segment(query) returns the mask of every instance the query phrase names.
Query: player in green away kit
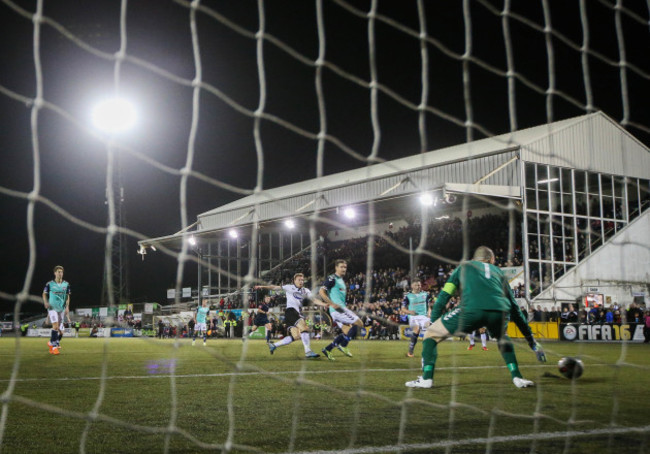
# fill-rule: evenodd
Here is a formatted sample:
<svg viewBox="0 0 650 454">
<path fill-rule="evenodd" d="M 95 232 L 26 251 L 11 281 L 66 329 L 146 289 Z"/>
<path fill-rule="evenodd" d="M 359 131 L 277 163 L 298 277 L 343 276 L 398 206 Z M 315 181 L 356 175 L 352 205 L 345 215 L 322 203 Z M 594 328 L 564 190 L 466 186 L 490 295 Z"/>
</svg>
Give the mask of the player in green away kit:
<svg viewBox="0 0 650 454">
<path fill-rule="evenodd" d="M 210 311 L 207 300 L 203 300 L 201 305 L 197 307 L 194 316 L 194 333 L 192 343 L 194 347 L 197 335 L 200 331 L 203 338 L 203 345 L 206 346 L 207 342 L 207 328 L 208 318 Z"/>
<path fill-rule="evenodd" d="M 65 316 L 70 321 L 69 313 L 70 297 L 71 292 L 69 283 L 63 279 L 64 269 L 61 265 L 56 265 L 53 270 L 55 279 L 48 282 L 45 286 L 42 296 L 43 302 L 48 314 L 48 318 L 52 325 L 51 338 L 48 344 L 50 354 L 59 355 L 60 341 L 63 335 L 63 325 Z"/>
<path fill-rule="evenodd" d="M 495 257 L 493 251 L 488 247 L 480 246 L 476 251 L 472 260 L 460 264 L 452 274 L 442 290 L 431 311 L 431 323 L 424 335 L 422 358 L 423 366 L 423 375 L 415 380 L 406 382 L 406 387 L 419 388 L 431 388 L 437 356 L 437 344 L 452 335 L 471 332 L 485 326 L 491 336 L 497 339 L 500 351 L 509 370 L 515 387 L 522 388 L 535 385 L 532 381 L 524 379 L 519 370 L 513 344 L 506 332 L 508 323 L 511 317 L 523 334 L 540 362 L 546 362 L 546 357 L 540 345 L 535 342 L 532 333 L 517 304 L 507 280 L 501 270 L 494 265 Z M 442 311 L 450 297 L 454 295 L 460 287 L 461 301 L 458 307 L 441 317 Z"/>
<path fill-rule="evenodd" d="M 422 291 L 422 286 L 420 278 L 413 278 L 411 285 L 411 291 L 404 296 L 400 313 L 408 316 L 409 323 L 412 333 L 407 356 L 414 357 L 414 349 L 420 334 L 420 330 L 425 330 L 430 324 L 430 318 L 428 314 L 430 299 L 428 292 Z"/>
</svg>

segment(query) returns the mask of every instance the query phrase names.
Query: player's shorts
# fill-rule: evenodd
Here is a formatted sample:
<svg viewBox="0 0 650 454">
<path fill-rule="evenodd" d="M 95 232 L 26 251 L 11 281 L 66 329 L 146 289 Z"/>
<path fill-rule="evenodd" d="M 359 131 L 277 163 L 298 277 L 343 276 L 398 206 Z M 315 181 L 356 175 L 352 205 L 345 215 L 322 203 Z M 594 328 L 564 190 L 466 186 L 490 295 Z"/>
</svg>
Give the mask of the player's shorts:
<svg viewBox="0 0 650 454">
<path fill-rule="evenodd" d="M 48 313 L 48 318 L 51 323 L 58 323 L 63 322 L 64 311 L 60 312 L 49 308 Z"/>
<path fill-rule="evenodd" d="M 271 323 L 270 322 L 266 313 L 257 313 L 254 318 L 253 325 L 258 326 L 263 326 L 269 323 Z"/>
<path fill-rule="evenodd" d="M 356 314 L 347 308 L 343 307 L 343 312 L 333 311 L 329 312 L 334 324 L 335 322 L 340 329 L 344 325 L 353 325 L 360 318 Z"/>
<path fill-rule="evenodd" d="M 410 316 L 409 317 L 409 326 L 412 328 L 417 326 L 418 327 L 422 330 L 427 328 L 431 322 L 429 317 L 425 315 L 412 315 Z"/>
<path fill-rule="evenodd" d="M 490 337 L 498 339 L 507 334 L 507 327 L 510 317 L 508 312 L 489 310 L 482 310 L 468 311 L 460 308 L 456 308 L 439 319 L 447 330 L 453 335 L 465 334 L 481 328 L 486 327 Z"/>
<path fill-rule="evenodd" d="M 288 327 L 297 326 L 300 320 L 304 320 L 301 314 L 294 308 L 287 308 L 285 312 L 285 323 Z M 260 325 L 256 323 L 257 326 L 262 326 Z"/>
<path fill-rule="evenodd" d="M 197 332 L 201 331 L 203 332 L 207 331 L 207 327 L 205 322 L 202 323 L 198 322 L 197 322 L 194 327 L 194 331 Z"/>
</svg>

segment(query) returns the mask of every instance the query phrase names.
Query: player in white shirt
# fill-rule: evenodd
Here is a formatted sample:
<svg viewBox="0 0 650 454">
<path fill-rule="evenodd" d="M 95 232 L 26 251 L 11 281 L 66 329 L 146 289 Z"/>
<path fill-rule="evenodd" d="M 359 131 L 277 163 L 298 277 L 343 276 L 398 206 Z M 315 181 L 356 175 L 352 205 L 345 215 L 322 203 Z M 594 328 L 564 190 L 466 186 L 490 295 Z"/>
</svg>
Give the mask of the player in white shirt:
<svg viewBox="0 0 650 454">
<path fill-rule="evenodd" d="M 301 339 L 304 347 L 306 358 L 318 358 L 320 355 L 313 352 L 310 346 L 310 330 L 301 312 L 304 304 L 311 299 L 311 291 L 304 287 L 304 275 L 301 273 L 296 273 L 293 278 L 293 284 L 281 286 L 267 285 L 269 286 L 255 286 L 255 289 L 262 289 L 281 290 L 285 292 L 287 301 L 287 306 L 285 312 L 285 322 L 289 329 L 289 334 L 277 343 L 268 343 L 272 355 L 277 348 L 289 344 L 295 340 Z"/>
</svg>

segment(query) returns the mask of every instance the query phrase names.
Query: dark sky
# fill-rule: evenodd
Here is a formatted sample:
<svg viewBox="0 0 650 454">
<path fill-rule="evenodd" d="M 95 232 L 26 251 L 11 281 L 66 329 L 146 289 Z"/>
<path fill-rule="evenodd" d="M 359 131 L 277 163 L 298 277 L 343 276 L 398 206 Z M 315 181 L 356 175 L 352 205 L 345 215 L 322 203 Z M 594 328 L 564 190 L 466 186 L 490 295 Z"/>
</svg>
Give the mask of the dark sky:
<svg viewBox="0 0 650 454">
<path fill-rule="evenodd" d="M 40 166 L 40 194 L 80 221 L 104 228 L 108 222 L 105 198 L 107 161 L 106 146 L 77 124 L 90 127 L 90 111 L 97 101 L 113 93 L 115 61 L 99 57 L 78 46 L 49 24 L 42 24 L 40 43 L 44 98 L 70 114 L 75 123 L 48 108 L 39 111 L 37 128 Z M 32 142 L 31 107 L 6 93 L 32 99 L 37 94 L 32 21 L 16 12 L 10 5 L 34 13 L 36 1 L 17 0 L 1 4 L 0 81 L 1 140 L 0 203 L 2 210 L 0 292 L 14 296 L 24 287 L 29 262 L 27 194 L 34 189 L 34 146 Z M 119 141 L 142 155 L 177 171 L 185 166 L 192 115 L 192 89 L 126 60 L 120 70 L 120 94 L 131 99 L 140 113 L 136 127 L 119 137 Z M 101 301 L 105 235 L 79 225 L 43 203 L 36 204 L 33 226 L 36 238 L 35 268 L 29 292 L 38 297 L 55 264 L 64 265 L 73 290 L 73 307 L 94 306 Z M 251 191 L 255 185 L 258 167 L 253 134 L 254 121 L 208 91 L 202 91 L 193 169 L 211 178 Z M 127 11 L 127 55 L 146 61 L 184 80 L 193 80 L 195 73 L 188 9 L 181 4 L 160 0 L 129 1 Z M 255 40 L 239 34 L 207 14 L 199 13 L 197 21 L 203 80 L 244 108 L 253 112 L 259 104 L 260 90 Z M 127 152 L 122 155 L 125 225 L 145 238 L 172 234 L 181 229 L 180 198 L 181 179 Z M 319 113 L 314 81 L 315 71 L 266 41 L 263 49 L 267 99 L 265 111 L 311 133 L 319 132 Z M 599 1 L 587 1 L 590 47 L 602 57 L 588 57 L 594 106 L 619 122 L 625 117 L 619 68 L 602 60 L 620 61 L 614 9 Z M 373 141 L 369 91 L 325 68 L 323 78 L 328 133 L 362 155 L 370 155 Z M 630 121 L 641 126 L 627 129 L 645 143 L 650 144 L 648 104 L 650 100 L 648 8 L 646 2 L 625 2 L 625 7 L 640 19 L 620 14 L 627 60 L 642 72 L 626 71 Z M 412 104 L 419 104 L 422 90 L 419 40 L 380 20 L 375 23 L 377 80 Z M 99 51 L 112 55 L 119 49 L 120 2 L 113 0 L 85 2 L 44 0 L 44 15 Z M 268 188 L 316 177 L 316 142 L 266 120 L 261 127 L 264 156 L 263 186 Z M 333 1 L 323 0 L 327 60 L 359 80 L 370 81 L 368 21 Z M 315 2 L 303 0 L 273 0 L 264 3 L 266 31 L 312 61 L 318 56 Z M 472 62 L 469 66 L 473 120 L 495 135 L 509 131 L 507 80 Z M 378 117 L 381 130 L 380 158 L 388 160 L 419 153 L 418 113 L 381 93 L 378 97 Z M 428 48 L 429 70 L 429 106 L 464 123 L 463 63 L 430 44 Z M 581 54 L 553 37 L 556 89 L 577 101 L 578 106 L 559 95 L 552 98 L 553 120 L 585 114 L 586 97 Z M 160 254 L 149 254 L 143 263 L 136 253 L 136 238 L 129 238 L 130 290 L 133 301 L 165 301 L 165 289 L 174 285 L 176 262 Z M 503 9 L 501 0 L 470 1 L 474 58 L 503 71 L 507 68 L 501 17 L 488 8 Z M 510 23 L 515 70 L 543 92 L 550 85 L 545 35 L 512 17 Z M 463 54 L 465 46 L 462 0 L 439 2 L 423 1 L 428 35 L 453 54 Z M 516 119 L 519 129 L 548 122 L 547 97 L 520 82 L 516 84 Z M 188 184 L 187 217 L 191 224 L 198 214 L 242 196 L 193 179 Z M 549 0 L 552 28 L 580 47 L 583 37 L 578 0 Z M 259 29 L 258 4 L 254 0 L 204 1 L 200 4 L 252 33 Z M 466 141 L 466 129 L 430 112 L 426 123 L 428 151 Z M 378 1 L 377 13 L 417 32 L 419 28 L 417 1 Z M 324 162 L 327 175 L 365 165 L 328 143 Z M 511 12 L 543 28 L 544 18 L 541 0 L 513 0 Z M 355 0 L 343 4 L 368 12 L 372 2 Z M 0 312 L 12 311 L 14 300 L 2 297 Z M 186 285 L 195 285 L 195 274 L 189 273 Z M 485 137 L 475 130 L 474 139 Z"/>
</svg>

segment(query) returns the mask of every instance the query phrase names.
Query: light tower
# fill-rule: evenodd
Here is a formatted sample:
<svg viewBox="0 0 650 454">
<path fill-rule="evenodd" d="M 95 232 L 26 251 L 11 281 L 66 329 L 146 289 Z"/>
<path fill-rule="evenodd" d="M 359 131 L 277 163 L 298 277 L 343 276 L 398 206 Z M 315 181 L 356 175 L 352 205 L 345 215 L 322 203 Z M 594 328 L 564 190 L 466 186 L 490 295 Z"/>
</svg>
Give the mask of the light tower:
<svg viewBox="0 0 650 454">
<path fill-rule="evenodd" d="M 102 304 L 111 304 L 111 293 L 113 305 L 129 301 L 128 260 L 126 238 L 121 228 L 126 225 L 126 218 L 124 209 L 125 195 L 123 181 L 120 155 L 115 148 L 113 140 L 114 136 L 131 128 L 135 122 L 135 110 L 129 102 L 123 99 L 113 98 L 98 104 L 93 111 L 92 118 L 95 126 L 109 135 L 108 148 L 108 170 L 105 203 L 108 209 L 108 225 L 111 226 L 111 220 L 118 230 L 108 233 L 106 245 L 107 257 L 110 252 L 110 263 L 105 261 L 102 296 Z"/>
</svg>

